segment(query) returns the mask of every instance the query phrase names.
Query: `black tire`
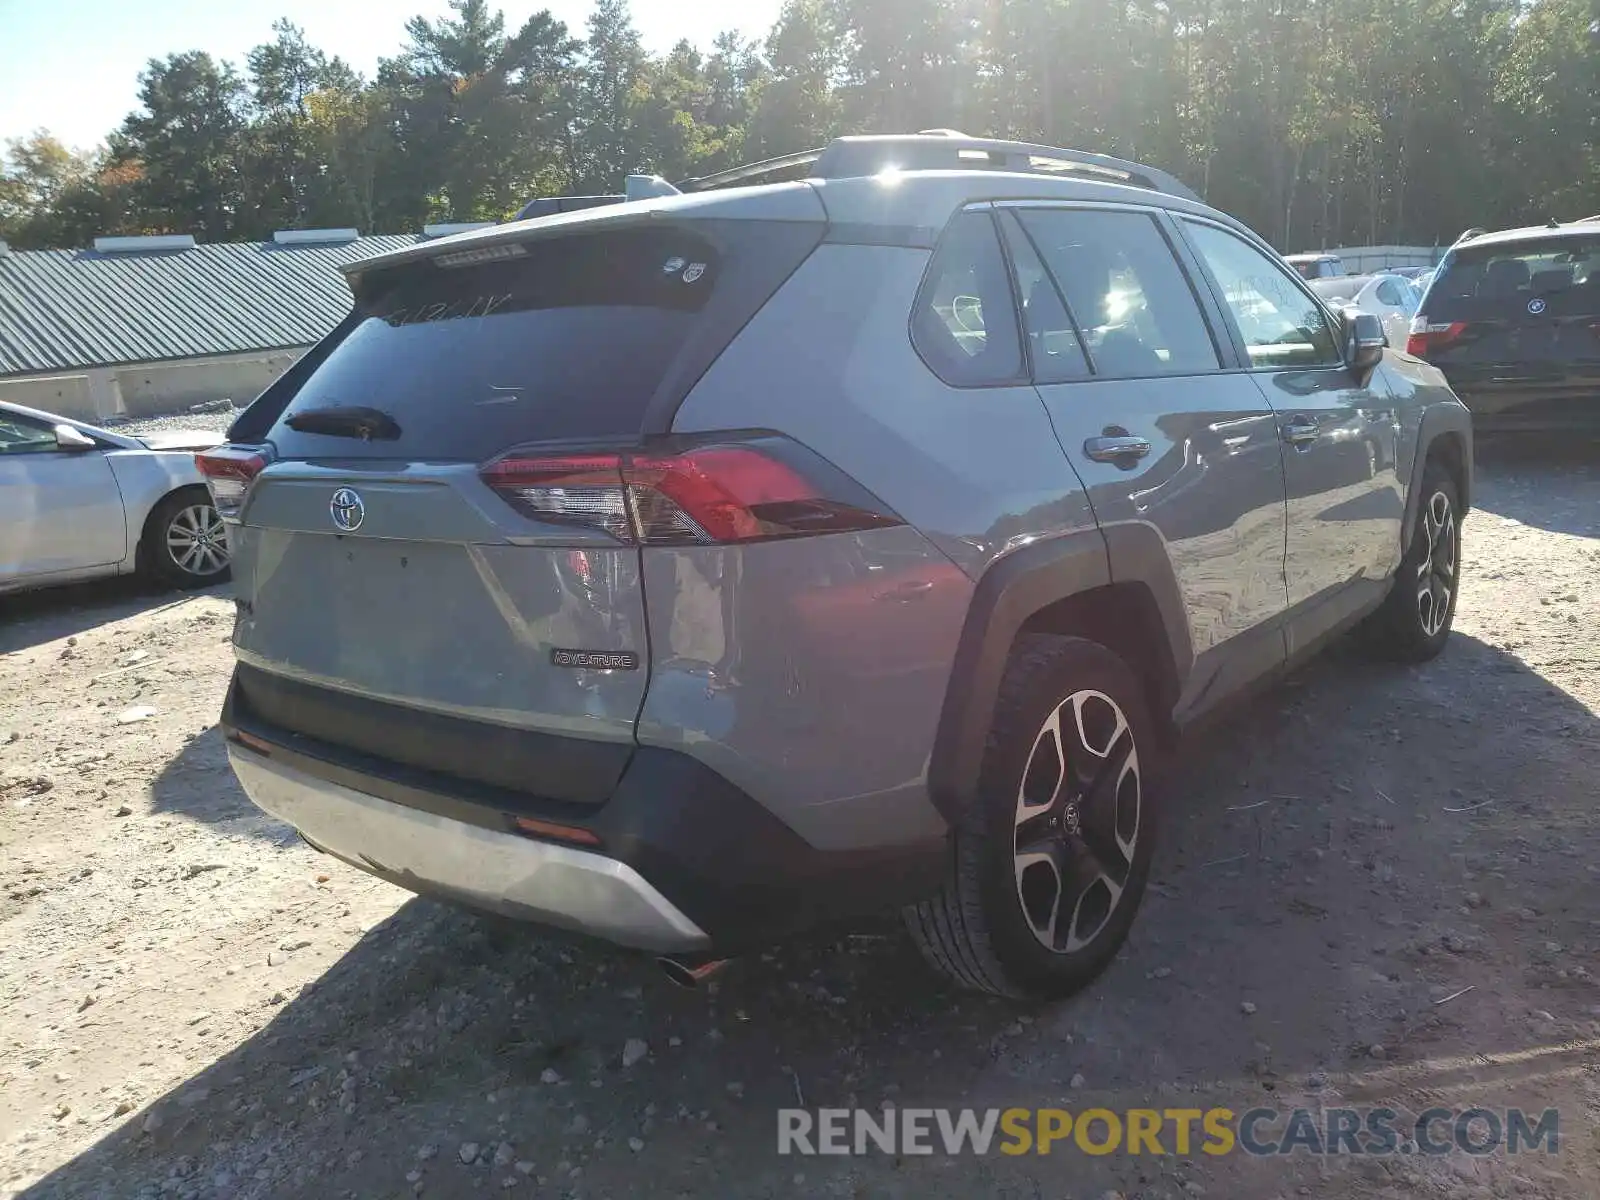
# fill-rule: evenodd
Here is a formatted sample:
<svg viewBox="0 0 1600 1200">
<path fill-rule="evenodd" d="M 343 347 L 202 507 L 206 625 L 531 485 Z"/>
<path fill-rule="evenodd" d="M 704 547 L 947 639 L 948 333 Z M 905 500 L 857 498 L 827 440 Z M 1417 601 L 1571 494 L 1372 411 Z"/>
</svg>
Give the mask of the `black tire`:
<svg viewBox="0 0 1600 1200">
<path fill-rule="evenodd" d="M 1081 638 L 1025 634 L 1017 640 L 1002 686 L 982 769 L 978 803 L 955 832 L 951 874 L 938 896 L 904 909 L 905 924 L 931 964 L 962 986 L 1018 999 L 1056 999 L 1084 987 L 1107 966 L 1127 936 L 1145 888 L 1156 834 L 1156 738 L 1144 691 L 1128 666 L 1104 646 Z M 1065 787 L 1052 789 L 1048 757 L 1034 758 L 1036 742 L 1047 752 L 1047 721 L 1055 714 L 1082 711 L 1082 718 L 1063 728 L 1058 763 L 1067 758 L 1067 741 L 1076 742 L 1080 771 Z M 1106 873 L 1083 891 L 1064 935 L 1058 915 L 1068 891 L 1062 871 L 1084 877 L 1099 869 L 1103 859 Z M 1050 858 L 1019 869 L 1019 844 L 1056 846 Z M 1056 921 L 1045 922 L 1052 877 L 1056 882 Z M 1082 786 L 1096 769 L 1113 790 Z M 1105 754 L 1096 760 L 1087 743 L 1104 739 Z M 1104 823 L 1109 795 L 1113 837 L 1108 845 Z M 1128 824 L 1130 762 L 1135 819 Z M 1046 947 L 1042 925 L 1055 935 L 1055 949 Z M 1048 793 L 1056 797 L 1048 804 L 1032 804 Z M 1077 793 L 1082 805 L 1062 805 Z M 1037 806 L 1037 816 L 1021 816 Z"/>
<path fill-rule="evenodd" d="M 1459 593 L 1462 518 L 1458 487 L 1452 475 L 1440 461 L 1430 458 L 1425 464 L 1420 483 L 1419 500 L 1411 544 L 1395 574 L 1391 589 L 1382 606 L 1365 621 L 1362 630 L 1366 644 L 1381 658 L 1399 662 L 1423 662 L 1439 654 L 1448 639 Z M 1442 603 L 1442 621 L 1439 616 L 1440 589 L 1446 589 L 1449 595 Z M 1423 586 L 1429 588 L 1424 601 Z M 1440 513 L 1448 519 L 1442 524 Z"/>
<path fill-rule="evenodd" d="M 185 589 L 210 586 L 227 581 L 231 574 L 226 536 L 208 491 L 203 487 L 186 487 L 167 495 L 152 510 L 146 522 L 140 549 L 140 570 L 147 578 L 158 585 Z M 184 529 L 203 536 L 206 546 L 202 552 L 190 555 L 173 542 L 180 540 Z M 206 514 L 203 525 L 195 526 L 195 515 Z M 212 570 L 219 554 L 221 567 Z"/>
</svg>

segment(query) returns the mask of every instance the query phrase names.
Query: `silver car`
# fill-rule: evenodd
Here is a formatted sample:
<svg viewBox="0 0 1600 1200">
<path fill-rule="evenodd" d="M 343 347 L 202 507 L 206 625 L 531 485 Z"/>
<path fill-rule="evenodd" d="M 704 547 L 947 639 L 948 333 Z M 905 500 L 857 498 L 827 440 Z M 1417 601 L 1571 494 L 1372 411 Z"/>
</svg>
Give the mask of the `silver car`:
<svg viewBox="0 0 1600 1200">
<path fill-rule="evenodd" d="M 0 402 L 0 592 L 137 572 L 168 586 L 199 586 L 218 583 L 228 578 L 229 552 L 225 530 L 194 460 L 196 452 L 219 442 L 217 434 L 178 432 L 136 438 L 10 403 Z"/>
<path fill-rule="evenodd" d="M 792 932 L 897 906 L 928 959 L 963 985 L 1013 996 L 1063 995 L 1094 977 L 1124 940 L 1144 889 L 1163 807 L 1182 803 L 1181 773 L 1160 784 L 1182 731 L 1352 628 L 1388 658 L 1421 661 L 1443 649 L 1454 611 L 1473 467 L 1470 420 L 1435 369 L 1389 350 L 1374 318 L 1332 316 L 1268 244 L 1158 169 L 1072 150 L 939 134 L 841 138 L 822 150 L 679 185 L 682 191 L 509 223 L 354 264 L 350 318 L 242 414 L 204 465 L 235 544 L 237 665 L 222 717 L 234 770 L 251 798 L 325 851 L 405 888 L 657 953 L 680 981 Z"/>
<path fill-rule="evenodd" d="M 1376 273 L 1310 281 L 1310 288 L 1332 307 L 1353 307 L 1378 318 L 1392 347 L 1404 350 L 1409 334 L 1411 322 L 1419 307 L 1420 293 L 1407 278 L 1391 273 Z"/>
</svg>

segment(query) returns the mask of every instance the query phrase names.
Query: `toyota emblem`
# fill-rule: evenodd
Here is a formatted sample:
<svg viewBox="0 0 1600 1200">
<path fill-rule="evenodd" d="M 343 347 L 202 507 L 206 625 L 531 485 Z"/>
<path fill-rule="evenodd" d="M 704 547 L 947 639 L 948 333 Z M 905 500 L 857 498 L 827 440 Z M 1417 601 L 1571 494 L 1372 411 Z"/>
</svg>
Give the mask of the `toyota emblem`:
<svg viewBox="0 0 1600 1200">
<path fill-rule="evenodd" d="M 361 525 L 365 516 L 364 504 L 358 493 L 347 487 L 341 487 L 334 492 L 330 501 L 329 510 L 334 525 L 343 532 L 355 532 Z"/>
<path fill-rule="evenodd" d="M 1544 312 L 1546 307 L 1546 301 L 1542 298 L 1535 298 L 1528 300 L 1527 311 L 1533 315 L 1538 315 Z"/>
</svg>

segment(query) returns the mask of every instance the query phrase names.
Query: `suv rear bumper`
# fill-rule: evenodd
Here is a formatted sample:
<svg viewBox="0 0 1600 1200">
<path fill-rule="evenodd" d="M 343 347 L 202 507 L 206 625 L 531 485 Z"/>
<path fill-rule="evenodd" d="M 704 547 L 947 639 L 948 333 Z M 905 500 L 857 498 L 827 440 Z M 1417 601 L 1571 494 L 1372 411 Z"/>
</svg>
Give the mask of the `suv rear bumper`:
<svg viewBox="0 0 1600 1200">
<path fill-rule="evenodd" d="M 612 943 L 659 952 L 741 953 L 817 926 L 888 910 L 936 894 L 950 866 L 947 836 L 848 850 L 820 850 L 724 777 L 687 754 L 655 747 L 634 747 L 612 795 L 597 806 L 558 802 L 425 770 L 281 728 L 250 709 L 235 686 L 230 688 L 221 721 L 235 772 L 255 804 L 295 826 L 316 847 L 407 889 L 546 925 L 595 935 Z M 598 844 L 581 847 L 516 831 L 519 817 L 584 831 Z"/>
<path fill-rule="evenodd" d="M 285 765 L 236 744 L 229 747 L 230 762 L 246 793 L 258 807 L 295 827 L 316 848 L 410 890 L 452 899 L 481 909 L 591 935 L 632 948 L 675 953 L 704 950 L 710 937 L 627 864 L 598 854 L 476 826 L 373 797 Z"/>
</svg>

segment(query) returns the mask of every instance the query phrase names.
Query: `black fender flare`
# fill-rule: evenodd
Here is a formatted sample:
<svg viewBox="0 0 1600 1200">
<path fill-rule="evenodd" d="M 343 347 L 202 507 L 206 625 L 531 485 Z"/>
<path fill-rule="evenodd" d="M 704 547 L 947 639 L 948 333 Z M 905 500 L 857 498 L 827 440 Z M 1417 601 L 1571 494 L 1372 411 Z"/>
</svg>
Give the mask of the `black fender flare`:
<svg viewBox="0 0 1600 1200">
<path fill-rule="evenodd" d="M 1474 451 L 1471 412 L 1457 402 L 1428 405 L 1421 416 L 1407 488 L 1401 534 L 1403 555 L 1409 551 L 1414 532 L 1421 490 L 1420 485 L 1425 463 L 1434 445 L 1446 436 L 1455 435 L 1461 439 L 1463 468 L 1460 484 L 1462 513 L 1463 518 L 1471 507 L 1474 469 Z"/>
<path fill-rule="evenodd" d="M 1071 533 L 1035 543 L 997 558 L 979 578 L 957 647 L 927 771 L 930 798 L 947 822 L 956 824 L 976 800 L 979 778 L 1001 686 L 1013 642 L 1029 619 L 1052 604 L 1114 583 L 1139 582 L 1149 587 L 1166 631 L 1176 696 L 1194 661 L 1184 605 L 1164 542 L 1156 530 L 1139 522 Z"/>
</svg>

